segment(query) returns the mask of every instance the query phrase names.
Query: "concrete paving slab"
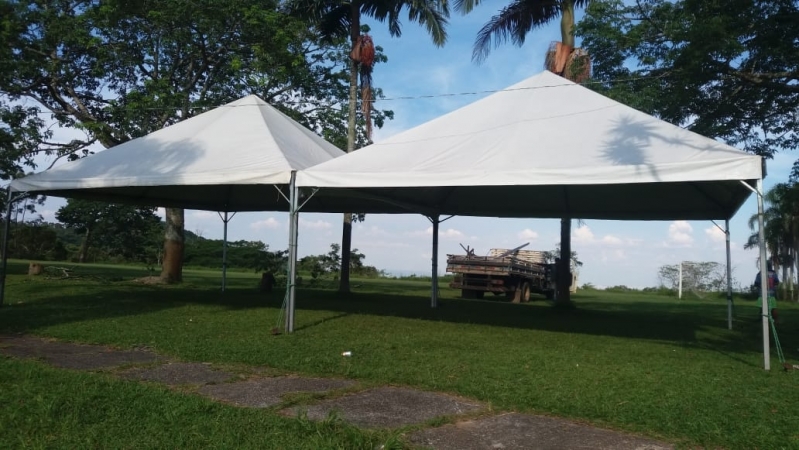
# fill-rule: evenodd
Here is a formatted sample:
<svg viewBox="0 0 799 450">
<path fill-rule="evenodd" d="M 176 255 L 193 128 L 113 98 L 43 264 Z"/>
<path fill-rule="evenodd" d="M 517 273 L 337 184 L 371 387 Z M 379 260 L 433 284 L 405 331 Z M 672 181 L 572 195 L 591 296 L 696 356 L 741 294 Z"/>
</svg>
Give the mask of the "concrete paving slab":
<svg viewBox="0 0 799 450">
<path fill-rule="evenodd" d="M 285 412 L 295 414 L 303 410 L 307 411 L 308 418 L 315 420 L 323 420 L 333 411 L 337 411 L 342 419 L 354 425 L 366 428 L 393 428 L 421 423 L 442 416 L 468 413 L 482 409 L 483 405 L 476 402 L 459 399 L 449 395 L 396 387 L 381 387 L 318 403 L 314 405 L 294 407 Z"/>
<path fill-rule="evenodd" d="M 111 368 L 129 364 L 151 363 L 158 361 L 158 356 L 154 353 L 141 350 L 114 350 L 107 347 L 90 345 L 68 343 L 27 336 L 1 336 L 0 341 L 0 353 L 10 356 L 21 358 L 39 358 L 57 367 L 81 370 L 94 370 Z"/>
<path fill-rule="evenodd" d="M 228 402 L 240 406 L 263 408 L 280 404 L 283 396 L 290 393 L 300 393 L 305 392 L 316 393 L 349 387 L 356 383 L 349 380 L 296 377 L 273 377 L 226 384 L 210 385 L 200 387 L 199 392 L 215 400 Z"/>
<path fill-rule="evenodd" d="M 617 432 L 574 423 L 567 420 L 542 416 L 511 413 L 445 425 L 441 427 L 421 430 L 409 435 L 409 439 L 413 444 L 431 447 L 437 450 L 553 450 L 588 449 L 605 450 L 665 450 L 673 448 L 670 444 Z"/>
<path fill-rule="evenodd" d="M 201 363 L 170 363 L 150 368 L 136 368 L 123 372 L 121 376 L 128 379 L 158 382 L 171 386 L 188 385 L 201 385 L 222 383 L 231 379 L 236 375 L 226 372 L 213 369 L 210 365 Z"/>
</svg>

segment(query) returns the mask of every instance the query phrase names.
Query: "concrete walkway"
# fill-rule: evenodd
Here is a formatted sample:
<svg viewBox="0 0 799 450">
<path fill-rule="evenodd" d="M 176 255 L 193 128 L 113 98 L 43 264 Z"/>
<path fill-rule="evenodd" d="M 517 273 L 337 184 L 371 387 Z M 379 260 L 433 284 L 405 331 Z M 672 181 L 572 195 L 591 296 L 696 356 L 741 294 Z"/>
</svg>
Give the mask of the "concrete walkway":
<svg viewBox="0 0 799 450">
<path fill-rule="evenodd" d="M 291 416 L 303 413 L 313 420 L 322 420 L 335 411 L 345 421 L 362 428 L 397 428 L 413 426 L 414 431 L 404 435 L 409 444 L 441 450 L 549 449 L 590 449 L 657 450 L 672 449 L 671 445 L 636 436 L 574 423 L 564 419 L 526 414 L 490 412 L 482 403 L 449 395 L 400 387 L 366 388 L 351 380 L 294 376 L 262 376 L 255 371 L 244 374 L 221 370 L 208 363 L 173 362 L 146 349 L 130 350 L 117 350 L 107 347 L 68 343 L 22 335 L 0 335 L 0 353 L 10 357 L 38 359 L 57 367 L 76 370 L 111 370 L 113 374 L 124 379 L 161 383 L 169 386 L 185 388 L 214 400 L 242 407 L 274 408 L 276 413 Z M 449 418 L 449 424 L 436 427 L 424 426 L 442 418 Z"/>
</svg>

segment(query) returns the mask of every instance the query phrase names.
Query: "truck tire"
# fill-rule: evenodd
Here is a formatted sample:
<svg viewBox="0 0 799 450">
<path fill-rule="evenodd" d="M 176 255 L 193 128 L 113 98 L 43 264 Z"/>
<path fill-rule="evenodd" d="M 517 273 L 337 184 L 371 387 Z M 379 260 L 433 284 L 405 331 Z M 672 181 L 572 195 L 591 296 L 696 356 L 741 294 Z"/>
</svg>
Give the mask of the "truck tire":
<svg viewBox="0 0 799 450">
<path fill-rule="evenodd" d="M 522 293 L 523 295 L 522 289 L 522 285 L 520 282 L 520 284 L 516 286 L 516 288 L 513 293 L 512 299 L 512 303 L 520 303 L 522 300 Z"/>
<path fill-rule="evenodd" d="M 467 299 L 471 299 L 476 298 L 476 291 L 464 289 L 462 291 L 462 298 Z"/>
<path fill-rule="evenodd" d="M 521 291 L 521 302 L 525 303 L 530 301 L 531 290 L 529 282 L 525 282 L 522 284 Z"/>
</svg>

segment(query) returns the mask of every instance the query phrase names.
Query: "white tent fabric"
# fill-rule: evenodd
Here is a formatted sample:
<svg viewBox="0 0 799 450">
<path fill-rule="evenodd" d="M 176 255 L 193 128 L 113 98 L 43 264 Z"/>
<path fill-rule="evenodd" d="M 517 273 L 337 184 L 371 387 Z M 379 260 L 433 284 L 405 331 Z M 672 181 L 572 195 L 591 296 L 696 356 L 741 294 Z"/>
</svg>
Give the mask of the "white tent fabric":
<svg viewBox="0 0 799 450">
<path fill-rule="evenodd" d="M 318 187 L 329 211 L 400 212 L 411 210 L 440 214 L 510 217 L 571 217 L 613 219 L 725 219 L 731 217 L 751 192 L 738 181 L 761 179 L 761 158 L 656 119 L 546 71 L 508 88 L 431 121 L 340 158 L 323 163 L 297 174 L 297 187 Z M 357 197 L 388 200 L 369 209 L 357 203 Z"/>
<path fill-rule="evenodd" d="M 82 159 L 64 164 L 43 172 L 12 181 L 11 189 L 15 191 L 46 193 L 50 195 L 133 203 L 141 205 L 168 206 L 218 211 L 245 211 L 288 210 L 288 202 L 277 194 L 272 185 L 288 185 L 292 173 L 346 154 L 253 94 L 197 116 Z"/>
</svg>

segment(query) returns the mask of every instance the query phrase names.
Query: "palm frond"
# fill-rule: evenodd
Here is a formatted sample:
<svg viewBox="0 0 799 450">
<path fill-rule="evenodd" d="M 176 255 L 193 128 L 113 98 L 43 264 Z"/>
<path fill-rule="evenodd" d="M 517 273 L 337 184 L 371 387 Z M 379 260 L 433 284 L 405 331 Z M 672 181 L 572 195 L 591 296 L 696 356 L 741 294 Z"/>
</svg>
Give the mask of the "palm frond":
<svg viewBox="0 0 799 450">
<path fill-rule="evenodd" d="M 480 30 L 475 41 L 472 58 L 476 62 L 480 63 L 485 60 L 493 47 L 497 47 L 509 40 L 517 46 L 523 45 L 527 34 L 532 30 L 559 18 L 561 11 L 561 2 L 552 0 L 540 0 L 532 1 L 516 0 L 490 19 Z"/>
</svg>

